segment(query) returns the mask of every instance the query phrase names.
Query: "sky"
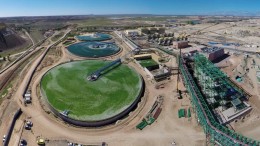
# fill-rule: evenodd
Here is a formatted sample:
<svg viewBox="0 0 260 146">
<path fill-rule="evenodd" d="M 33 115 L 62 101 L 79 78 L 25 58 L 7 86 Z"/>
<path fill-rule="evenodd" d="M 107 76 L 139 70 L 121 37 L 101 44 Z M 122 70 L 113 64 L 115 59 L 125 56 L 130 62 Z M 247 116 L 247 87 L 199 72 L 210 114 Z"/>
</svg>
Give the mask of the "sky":
<svg viewBox="0 0 260 146">
<path fill-rule="evenodd" d="M 235 14 L 247 12 L 252 13 L 256 13 L 260 14 L 260 0 L 0 0 L 1 3 L 0 8 L 0 17 L 23 16 L 40 16 L 63 15 L 83 15 L 94 14 L 98 15 L 109 14 L 147 14 L 170 15 L 207 15 L 228 13 Z"/>
</svg>

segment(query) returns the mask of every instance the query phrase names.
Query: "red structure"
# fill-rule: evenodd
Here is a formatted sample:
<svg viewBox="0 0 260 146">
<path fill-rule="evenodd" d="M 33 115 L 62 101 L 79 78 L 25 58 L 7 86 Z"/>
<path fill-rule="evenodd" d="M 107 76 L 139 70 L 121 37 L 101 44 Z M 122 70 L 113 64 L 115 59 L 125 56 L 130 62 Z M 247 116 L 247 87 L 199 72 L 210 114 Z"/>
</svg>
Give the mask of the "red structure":
<svg viewBox="0 0 260 146">
<path fill-rule="evenodd" d="M 185 48 L 189 46 L 188 43 L 188 41 L 177 41 L 173 42 L 173 48 L 178 49 Z"/>
</svg>

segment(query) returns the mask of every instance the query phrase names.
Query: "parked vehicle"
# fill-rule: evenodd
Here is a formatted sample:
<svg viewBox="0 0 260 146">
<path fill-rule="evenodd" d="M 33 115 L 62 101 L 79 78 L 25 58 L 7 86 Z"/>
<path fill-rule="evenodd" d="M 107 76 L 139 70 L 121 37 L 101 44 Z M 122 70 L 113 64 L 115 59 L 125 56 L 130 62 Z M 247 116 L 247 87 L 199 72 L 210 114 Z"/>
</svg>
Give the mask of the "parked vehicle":
<svg viewBox="0 0 260 146">
<path fill-rule="evenodd" d="M 41 146 L 45 145 L 45 140 L 42 138 L 38 138 L 37 140 L 37 144 Z"/>
<path fill-rule="evenodd" d="M 3 143 L 4 143 L 6 139 L 6 135 L 4 135 L 3 138 Z"/>
<path fill-rule="evenodd" d="M 20 142 L 20 146 L 27 146 L 27 141 L 23 139 L 21 139 Z"/>
</svg>

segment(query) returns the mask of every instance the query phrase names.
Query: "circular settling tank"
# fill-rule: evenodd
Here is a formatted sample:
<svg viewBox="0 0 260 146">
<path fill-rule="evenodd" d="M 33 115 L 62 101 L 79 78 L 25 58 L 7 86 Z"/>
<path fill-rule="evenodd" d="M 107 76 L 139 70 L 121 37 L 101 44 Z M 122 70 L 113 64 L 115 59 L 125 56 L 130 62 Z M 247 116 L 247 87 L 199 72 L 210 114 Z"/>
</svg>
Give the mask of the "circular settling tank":
<svg viewBox="0 0 260 146">
<path fill-rule="evenodd" d="M 41 84 L 41 91 L 52 111 L 60 116 L 64 120 L 73 124 L 81 126 L 101 126 L 112 123 L 125 116 L 136 106 L 140 99 L 143 92 L 143 81 L 140 75 L 133 69 L 125 65 L 120 65 L 111 70 L 106 72 L 96 81 L 88 81 L 87 76 L 92 73 L 92 72 L 109 63 L 108 61 L 92 60 L 87 60 L 83 61 L 79 61 L 63 64 L 55 67 L 50 70 L 42 77 Z M 68 111 L 68 115 L 60 114 L 65 111 Z"/>
<path fill-rule="evenodd" d="M 101 42 L 82 42 L 78 43 L 71 45 L 68 47 L 68 51 L 75 55 L 82 57 L 89 57 L 91 58 L 104 57 L 116 54 L 117 53 L 121 50 L 120 49 L 116 44 Z"/>
<path fill-rule="evenodd" d="M 89 34 L 77 36 L 75 37 L 81 41 L 103 41 L 112 39 L 112 38 L 109 34 L 97 33 L 92 33 L 94 34 Z"/>
</svg>

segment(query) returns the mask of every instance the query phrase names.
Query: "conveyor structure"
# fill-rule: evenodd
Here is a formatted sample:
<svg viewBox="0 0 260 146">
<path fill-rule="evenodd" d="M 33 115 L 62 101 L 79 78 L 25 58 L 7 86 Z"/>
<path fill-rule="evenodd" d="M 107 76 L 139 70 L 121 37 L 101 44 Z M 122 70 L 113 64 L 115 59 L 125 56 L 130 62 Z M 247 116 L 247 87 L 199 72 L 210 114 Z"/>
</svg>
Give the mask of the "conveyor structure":
<svg viewBox="0 0 260 146">
<path fill-rule="evenodd" d="M 89 81 L 94 81 L 98 79 L 102 74 L 102 72 L 103 72 L 108 69 L 112 69 L 112 67 L 116 65 L 120 65 L 122 63 L 122 59 L 123 59 L 130 54 L 131 54 L 136 50 L 133 50 L 129 52 L 123 56 L 113 61 L 97 70 L 90 74 L 87 78 Z"/>
</svg>

